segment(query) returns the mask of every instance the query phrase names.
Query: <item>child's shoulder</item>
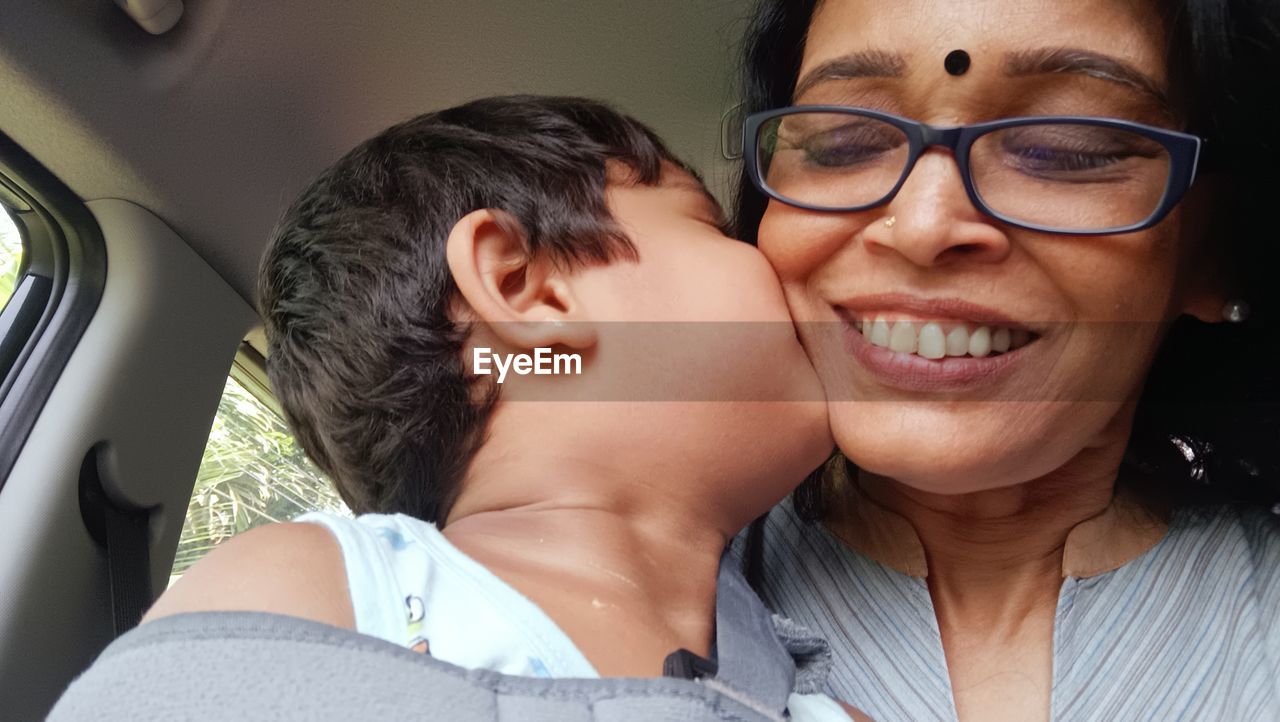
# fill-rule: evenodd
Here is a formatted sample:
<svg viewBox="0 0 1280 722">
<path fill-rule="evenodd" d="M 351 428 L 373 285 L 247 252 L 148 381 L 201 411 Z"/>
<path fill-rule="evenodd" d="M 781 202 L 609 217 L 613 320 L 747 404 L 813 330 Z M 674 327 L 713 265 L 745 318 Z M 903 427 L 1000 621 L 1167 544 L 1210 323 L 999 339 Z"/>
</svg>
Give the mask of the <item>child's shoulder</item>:
<svg viewBox="0 0 1280 722">
<path fill-rule="evenodd" d="M 143 619 L 144 623 L 158 618 L 186 612 L 209 611 L 257 611 L 289 615 L 350 629 L 354 627 L 354 617 L 347 588 L 342 552 L 333 535 L 317 523 L 276 523 L 249 530 L 221 544 L 193 567 L 156 601 Z"/>
</svg>

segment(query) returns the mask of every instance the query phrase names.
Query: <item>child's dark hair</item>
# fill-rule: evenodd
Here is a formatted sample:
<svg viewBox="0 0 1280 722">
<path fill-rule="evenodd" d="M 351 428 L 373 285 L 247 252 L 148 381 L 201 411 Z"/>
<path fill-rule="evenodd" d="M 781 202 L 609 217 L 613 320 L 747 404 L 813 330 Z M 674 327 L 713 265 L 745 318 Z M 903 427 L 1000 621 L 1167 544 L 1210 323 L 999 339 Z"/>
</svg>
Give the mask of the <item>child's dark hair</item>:
<svg viewBox="0 0 1280 722">
<path fill-rule="evenodd" d="M 469 328 L 456 317 L 456 288 L 446 262 L 445 242 L 454 224 L 467 213 L 483 208 L 500 210 L 513 220 L 530 256 L 562 264 L 604 263 L 636 252 L 611 216 L 605 200 L 606 160 L 617 160 L 631 170 L 632 182 L 654 186 L 661 178 L 663 161 L 681 165 L 647 127 L 605 105 L 577 98 L 510 96 L 483 99 L 413 119 L 390 128 L 351 151 L 314 181 L 288 209 L 272 235 L 258 277 L 259 304 L 270 346 L 268 366 L 273 388 L 304 450 L 332 478 L 345 502 L 356 512 L 404 513 L 443 525 L 471 458 L 482 443 L 496 394 L 466 373 L 461 356 Z"/>
</svg>

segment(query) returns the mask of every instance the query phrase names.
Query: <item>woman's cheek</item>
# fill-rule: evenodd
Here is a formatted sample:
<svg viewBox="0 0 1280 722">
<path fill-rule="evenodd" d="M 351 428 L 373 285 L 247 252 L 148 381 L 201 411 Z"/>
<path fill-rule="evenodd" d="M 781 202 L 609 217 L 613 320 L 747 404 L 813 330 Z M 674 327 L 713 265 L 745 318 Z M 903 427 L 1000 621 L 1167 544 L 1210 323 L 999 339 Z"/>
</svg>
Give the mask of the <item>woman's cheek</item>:
<svg viewBox="0 0 1280 722">
<path fill-rule="evenodd" d="M 816 214 L 789 207 L 775 201 L 770 203 L 761 221 L 758 233 L 759 247 L 784 283 L 808 277 L 850 241 L 849 222 L 842 214 Z"/>
</svg>

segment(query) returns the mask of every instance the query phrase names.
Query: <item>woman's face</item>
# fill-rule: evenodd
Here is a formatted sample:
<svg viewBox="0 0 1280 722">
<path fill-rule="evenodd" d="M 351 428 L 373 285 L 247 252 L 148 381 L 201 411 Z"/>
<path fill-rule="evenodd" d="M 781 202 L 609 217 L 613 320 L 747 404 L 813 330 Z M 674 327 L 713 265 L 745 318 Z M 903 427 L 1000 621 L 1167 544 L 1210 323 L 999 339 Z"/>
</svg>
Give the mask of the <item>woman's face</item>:
<svg viewBox="0 0 1280 722">
<path fill-rule="evenodd" d="M 771 201 L 760 225 L 758 244 L 778 273 L 801 335 L 826 389 L 833 431 L 840 448 L 863 469 L 932 492 L 963 493 L 1000 487 L 1039 478 L 1094 450 L 1117 454 L 1127 440 L 1132 405 L 1167 324 L 1185 311 L 1208 317 L 1222 304 L 1191 274 L 1195 194 L 1159 224 L 1141 232 L 1096 237 L 1066 236 L 1014 229 L 982 214 L 972 206 L 951 153 L 934 147 L 923 155 L 896 197 L 886 206 L 857 213 L 812 212 Z M 1119 0 L 972 0 L 940 3 L 923 0 L 825 0 L 814 13 L 793 102 L 869 107 L 945 127 L 1015 116 L 1082 115 L 1120 118 L 1177 130 L 1177 112 L 1169 107 L 1164 23 L 1151 2 Z M 917 335 L 931 321 L 936 342 L 960 326 L 970 336 L 1009 334 L 1013 347 L 1005 354 L 933 360 L 873 343 L 878 318 L 891 336 L 900 320 Z M 957 48 L 969 52 L 972 66 L 958 77 L 944 70 L 944 57 Z M 877 62 L 835 63 L 842 58 Z"/>
</svg>

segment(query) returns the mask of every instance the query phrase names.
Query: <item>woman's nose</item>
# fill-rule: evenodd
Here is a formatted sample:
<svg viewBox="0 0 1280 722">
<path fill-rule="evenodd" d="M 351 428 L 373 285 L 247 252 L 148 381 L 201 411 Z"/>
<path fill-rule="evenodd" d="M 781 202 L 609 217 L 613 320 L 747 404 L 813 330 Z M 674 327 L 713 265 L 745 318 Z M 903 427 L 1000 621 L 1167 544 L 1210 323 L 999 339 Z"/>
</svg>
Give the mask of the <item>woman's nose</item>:
<svg viewBox="0 0 1280 722">
<path fill-rule="evenodd" d="M 942 150 L 929 150 L 920 157 L 901 189 L 884 209 L 884 218 L 875 221 L 864 230 L 864 238 L 869 250 L 896 253 L 918 266 L 927 267 L 964 261 L 996 264 L 1008 257 L 1011 247 L 1007 234 L 996 222 L 976 209 L 967 194 L 959 168 L 951 154 Z"/>
</svg>

